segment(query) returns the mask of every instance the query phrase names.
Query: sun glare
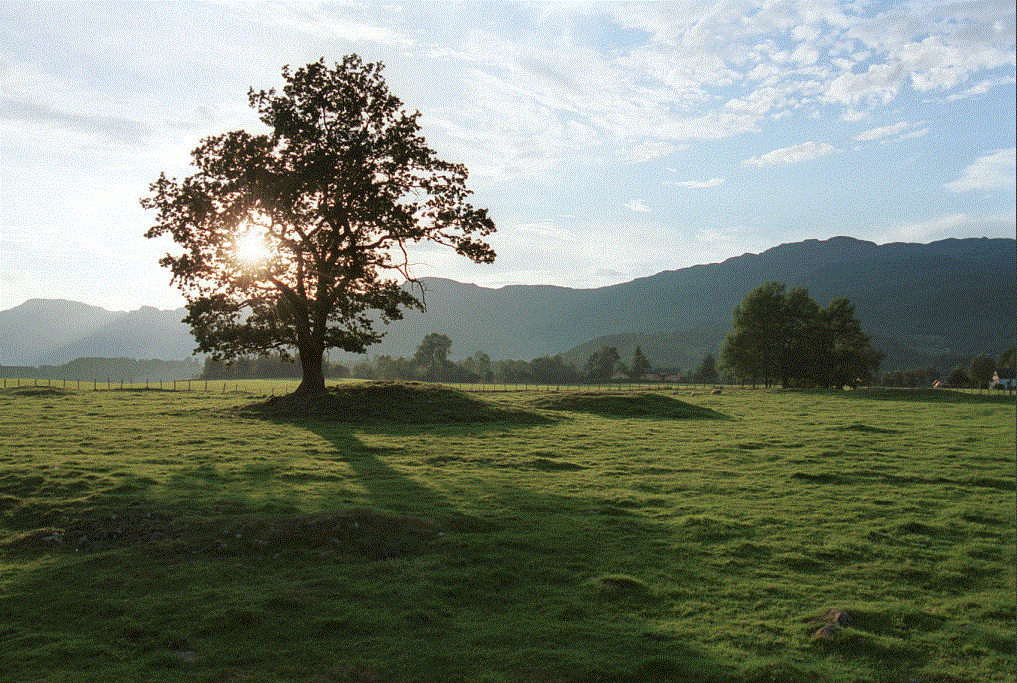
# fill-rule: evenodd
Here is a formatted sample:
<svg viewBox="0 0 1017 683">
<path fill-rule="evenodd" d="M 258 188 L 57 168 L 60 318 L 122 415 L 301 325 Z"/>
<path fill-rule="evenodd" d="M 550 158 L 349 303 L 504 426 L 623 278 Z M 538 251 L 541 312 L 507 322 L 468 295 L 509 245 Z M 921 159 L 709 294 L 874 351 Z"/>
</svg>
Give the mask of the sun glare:
<svg viewBox="0 0 1017 683">
<path fill-rule="evenodd" d="M 250 228 L 236 241 L 236 258 L 245 264 L 252 265 L 264 260 L 268 257 L 269 251 L 265 243 L 264 234 L 260 231 Z"/>
</svg>

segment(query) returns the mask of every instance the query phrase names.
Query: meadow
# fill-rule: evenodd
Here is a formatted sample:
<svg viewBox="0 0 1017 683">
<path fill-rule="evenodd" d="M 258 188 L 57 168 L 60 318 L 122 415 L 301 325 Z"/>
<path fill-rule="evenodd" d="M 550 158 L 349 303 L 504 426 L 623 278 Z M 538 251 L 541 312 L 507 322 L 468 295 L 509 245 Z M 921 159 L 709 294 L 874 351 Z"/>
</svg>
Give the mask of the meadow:
<svg viewBox="0 0 1017 683">
<path fill-rule="evenodd" d="M 0 674 L 3 681 L 250 681 L 634 683 L 638 681 L 988 683 L 1013 680 L 1015 668 L 1015 414 L 1013 397 L 910 390 L 803 392 L 730 389 L 719 395 L 682 392 L 461 391 L 425 385 L 345 383 L 329 403 L 291 408 L 279 383 L 231 382 L 216 392 L 12 385 L 0 391 Z"/>
</svg>

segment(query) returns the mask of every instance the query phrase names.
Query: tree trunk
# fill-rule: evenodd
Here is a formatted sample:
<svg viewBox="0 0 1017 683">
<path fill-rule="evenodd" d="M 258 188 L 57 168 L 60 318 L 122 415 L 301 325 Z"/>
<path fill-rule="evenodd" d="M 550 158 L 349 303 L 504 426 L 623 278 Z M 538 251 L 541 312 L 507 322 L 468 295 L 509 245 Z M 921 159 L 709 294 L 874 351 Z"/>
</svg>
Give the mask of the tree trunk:
<svg viewBox="0 0 1017 683">
<path fill-rule="evenodd" d="M 306 394 L 325 393 L 326 389 L 324 380 L 323 365 L 324 349 L 319 346 L 299 348 L 302 371 L 302 380 L 295 393 L 300 394 Z"/>
</svg>

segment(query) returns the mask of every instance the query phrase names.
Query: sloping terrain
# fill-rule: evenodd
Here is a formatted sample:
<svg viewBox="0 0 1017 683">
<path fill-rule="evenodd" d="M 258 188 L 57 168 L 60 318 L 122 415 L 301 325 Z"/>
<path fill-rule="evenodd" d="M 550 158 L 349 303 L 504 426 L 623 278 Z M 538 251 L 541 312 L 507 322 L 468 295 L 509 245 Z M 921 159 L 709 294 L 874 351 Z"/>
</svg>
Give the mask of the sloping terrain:
<svg viewBox="0 0 1017 683">
<path fill-rule="evenodd" d="M 463 358 L 481 349 L 493 359 L 529 360 L 546 355 L 565 354 L 581 368 L 589 349 L 616 345 L 626 361 L 637 343 L 657 364 L 691 368 L 707 353 L 715 353 L 730 327 L 733 309 L 749 291 L 770 279 L 806 288 L 821 307 L 842 296 L 856 304 L 856 315 L 877 346 L 886 352 L 882 370 L 937 365 L 943 372 L 982 353 L 996 354 L 1017 343 L 1017 241 L 1004 239 L 952 239 L 926 244 L 895 243 L 881 245 L 846 237 L 781 245 L 757 254 L 747 254 L 716 263 L 683 268 L 595 290 L 545 286 L 512 286 L 494 289 L 437 278 L 423 278 L 427 311 L 407 311 L 405 319 L 388 325 L 386 337 L 367 354 L 412 357 L 423 336 L 435 332 L 448 335 L 453 341 L 452 358 Z M 195 346 L 182 320 L 185 310 L 159 311 L 148 307 L 120 314 L 72 303 L 34 300 L 0 314 L 0 364 L 59 363 L 86 356 L 179 359 L 188 357 Z M 329 360 L 355 363 L 360 357 L 334 352 Z"/>
</svg>

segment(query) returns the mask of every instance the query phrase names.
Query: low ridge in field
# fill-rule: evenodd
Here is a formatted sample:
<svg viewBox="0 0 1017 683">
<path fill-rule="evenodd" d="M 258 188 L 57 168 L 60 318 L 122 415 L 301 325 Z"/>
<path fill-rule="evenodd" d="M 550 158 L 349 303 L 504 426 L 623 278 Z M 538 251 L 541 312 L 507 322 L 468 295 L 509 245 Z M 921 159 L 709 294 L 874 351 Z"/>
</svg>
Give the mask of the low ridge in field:
<svg viewBox="0 0 1017 683">
<path fill-rule="evenodd" d="M 605 416 L 692 419 L 730 419 L 726 415 L 704 407 L 684 402 L 669 396 L 652 393 L 624 394 L 600 393 L 578 393 L 541 397 L 535 401 L 535 405 L 544 409 L 592 413 Z"/>
<path fill-rule="evenodd" d="M 269 417 L 292 417 L 311 416 L 315 418 L 354 423 L 375 422 L 410 424 L 455 424 L 497 422 L 548 422 L 549 418 L 532 412 L 508 409 L 444 386 L 407 382 L 366 382 L 329 387 L 325 394 L 306 395 L 294 394 L 271 398 L 261 403 L 244 407 L 243 412 Z"/>
</svg>

